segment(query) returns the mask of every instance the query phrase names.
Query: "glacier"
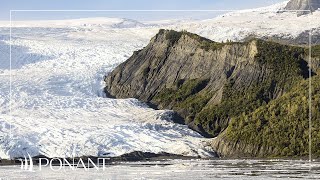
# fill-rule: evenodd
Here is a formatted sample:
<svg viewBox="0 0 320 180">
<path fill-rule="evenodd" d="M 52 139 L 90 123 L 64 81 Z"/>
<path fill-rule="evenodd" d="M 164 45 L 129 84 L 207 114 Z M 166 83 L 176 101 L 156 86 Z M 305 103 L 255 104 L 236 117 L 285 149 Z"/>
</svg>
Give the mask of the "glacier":
<svg viewBox="0 0 320 180">
<path fill-rule="evenodd" d="M 187 126 L 176 124 L 171 121 L 172 112 L 168 110 L 154 110 L 135 99 L 112 99 L 104 97 L 103 88 L 103 77 L 117 65 L 127 59 L 133 51 L 140 49 L 148 42 L 153 33 L 149 33 L 143 29 L 132 29 L 110 28 L 98 34 L 90 31 L 75 29 L 68 29 L 64 30 L 52 28 L 34 28 L 18 28 L 12 30 L 11 52 L 11 72 L 9 61 L 9 42 L 6 36 L 0 45 L 1 56 L 0 77 L 0 108 L 0 158 L 7 158 L 20 157 L 28 153 L 33 156 L 41 154 L 49 157 L 100 156 L 106 155 L 111 156 L 117 156 L 134 151 L 138 151 L 159 153 L 164 152 L 189 156 L 212 156 L 207 146 L 209 141 L 191 130 Z M 1 32 L 6 35 L 6 28 Z M 31 36 L 27 32 L 32 32 Z"/>
</svg>

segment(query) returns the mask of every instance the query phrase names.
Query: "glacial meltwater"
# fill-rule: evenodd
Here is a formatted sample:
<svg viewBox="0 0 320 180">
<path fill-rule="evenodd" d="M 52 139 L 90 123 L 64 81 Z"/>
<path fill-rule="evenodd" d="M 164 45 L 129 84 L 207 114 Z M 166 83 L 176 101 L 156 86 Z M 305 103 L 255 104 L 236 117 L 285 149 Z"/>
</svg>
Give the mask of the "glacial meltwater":
<svg viewBox="0 0 320 180">
<path fill-rule="evenodd" d="M 4 166 L 0 167 L 0 180 L 23 179 L 32 179 L 36 180 L 41 179 L 91 179 L 171 179 L 224 179 L 286 179 L 290 178 L 305 179 L 320 179 L 320 162 L 315 162 L 309 163 L 309 161 L 303 160 L 227 160 L 205 160 L 201 159 L 183 160 L 175 159 L 173 160 L 147 161 L 133 162 L 118 162 L 106 166 L 104 170 L 92 168 L 86 170 L 82 168 L 71 170 L 70 167 L 65 167 L 58 171 L 54 171 L 49 167 L 45 167 L 40 170 L 38 166 L 34 166 L 33 171 L 21 170 L 20 166 Z M 55 167 L 53 168 L 56 170 L 59 168 Z"/>
</svg>

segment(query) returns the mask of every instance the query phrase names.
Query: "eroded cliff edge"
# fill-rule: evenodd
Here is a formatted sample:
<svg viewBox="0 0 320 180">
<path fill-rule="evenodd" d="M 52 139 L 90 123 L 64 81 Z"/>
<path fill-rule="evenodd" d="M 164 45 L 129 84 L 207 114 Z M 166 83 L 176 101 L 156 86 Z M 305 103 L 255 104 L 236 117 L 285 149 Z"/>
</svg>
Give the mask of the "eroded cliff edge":
<svg viewBox="0 0 320 180">
<path fill-rule="evenodd" d="M 271 135 L 266 138 L 268 139 L 281 134 L 275 134 L 277 126 L 271 127 L 268 121 L 275 117 L 270 116 L 259 125 L 254 131 L 247 130 L 247 134 L 240 130 L 247 128 L 249 116 L 257 110 L 271 104 L 288 93 L 301 82 L 309 77 L 308 65 L 305 60 L 306 54 L 306 49 L 299 47 L 288 46 L 256 39 L 241 43 L 230 42 L 218 43 L 188 32 L 179 32 L 168 30 L 160 30 L 158 34 L 152 38 L 149 44 L 141 50 L 134 53 L 128 60 L 121 64 L 106 77 L 106 93 L 117 98 L 136 98 L 145 102 L 150 102 L 160 108 L 174 109 L 182 118 L 185 124 L 207 137 L 217 137 L 211 145 L 222 155 L 229 156 L 237 155 L 242 156 L 301 155 L 302 150 L 291 153 L 292 149 L 297 149 L 306 144 L 305 140 L 301 140 L 300 144 L 293 147 L 285 154 L 281 154 L 287 143 L 283 145 L 266 143 L 260 132 L 259 128 L 271 129 Z M 302 136 L 308 129 L 305 124 L 301 124 L 301 131 L 289 133 L 295 136 Z M 247 141 L 253 137 L 258 137 L 254 145 Z M 258 118 L 251 118 L 255 125 L 262 119 Z M 314 68 L 313 76 L 317 76 Z M 316 64 L 318 68 L 318 61 L 314 60 Z M 307 97 L 307 93 L 301 96 Z M 308 101 L 300 101 L 306 104 Z M 306 118 L 301 116 L 300 120 Z"/>
</svg>

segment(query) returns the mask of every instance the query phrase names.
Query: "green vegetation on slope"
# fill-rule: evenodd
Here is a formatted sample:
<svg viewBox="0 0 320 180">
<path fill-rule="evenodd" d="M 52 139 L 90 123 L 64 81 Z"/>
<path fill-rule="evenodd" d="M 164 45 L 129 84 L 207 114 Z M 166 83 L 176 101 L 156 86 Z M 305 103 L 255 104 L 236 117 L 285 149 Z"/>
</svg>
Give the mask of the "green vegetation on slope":
<svg viewBox="0 0 320 180">
<path fill-rule="evenodd" d="M 256 59 L 259 63 L 266 66 L 272 74 L 267 78 L 260 82 L 253 83 L 250 87 L 241 89 L 234 87 L 234 83 L 231 78 L 229 82 L 224 88 L 222 101 L 220 104 L 204 108 L 195 118 L 196 124 L 201 126 L 211 135 L 216 136 L 228 126 L 230 118 L 235 117 L 243 113 L 251 112 L 257 108 L 268 103 L 272 99 L 276 98 L 280 93 L 276 90 L 286 91 L 292 87 L 294 83 L 302 80 L 307 74 L 307 68 L 305 62 L 301 59 L 304 49 L 289 46 L 285 46 L 275 43 L 262 41 L 258 41 L 258 52 Z"/>
<path fill-rule="evenodd" d="M 320 58 L 320 45 L 315 45 L 317 46 L 312 46 L 311 49 L 311 56 L 313 57 Z"/>
<path fill-rule="evenodd" d="M 195 115 L 201 111 L 203 107 L 207 104 L 211 97 L 208 92 L 201 92 L 206 86 L 209 80 L 205 79 L 192 79 L 194 80 L 189 80 L 187 81 L 181 80 L 176 84 L 176 88 L 167 88 L 163 90 L 157 95 L 154 98 L 155 101 L 162 104 L 162 105 L 167 107 L 171 107 L 175 110 L 179 110 L 183 109 L 187 111 L 188 113 L 187 119 L 193 119 Z"/>
<path fill-rule="evenodd" d="M 268 104 L 262 106 L 250 113 L 243 113 L 239 116 L 232 119 L 230 124 L 226 132 L 226 136 L 230 142 L 238 142 L 240 141 L 248 145 L 257 146 L 263 149 L 269 149 L 269 152 L 265 152 L 265 156 L 307 156 L 308 152 L 309 114 L 309 90 L 309 80 L 304 80 L 299 83 L 291 90 L 278 99 L 272 101 Z M 320 106 L 320 76 L 318 74 L 312 78 L 312 115 L 312 138 L 312 152 L 314 156 L 320 156 L 320 122 L 319 120 L 320 116 L 319 112 Z"/>
<path fill-rule="evenodd" d="M 169 31 L 166 35 L 166 39 L 173 43 L 177 42 L 183 35 L 186 35 L 200 42 L 200 47 L 206 51 L 212 50 L 212 51 L 221 49 L 222 47 L 226 45 L 239 44 L 245 44 L 248 42 L 234 42 L 230 41 L 219 43 L 220 42 L 215 42 L 211 40 L 200 36 L 196 34 L 185 31 L 179 31 L 169 30 Z M 166 30 L 161 29 L 161 30 L 159 31 L 163 33 Z"/>
</svg>

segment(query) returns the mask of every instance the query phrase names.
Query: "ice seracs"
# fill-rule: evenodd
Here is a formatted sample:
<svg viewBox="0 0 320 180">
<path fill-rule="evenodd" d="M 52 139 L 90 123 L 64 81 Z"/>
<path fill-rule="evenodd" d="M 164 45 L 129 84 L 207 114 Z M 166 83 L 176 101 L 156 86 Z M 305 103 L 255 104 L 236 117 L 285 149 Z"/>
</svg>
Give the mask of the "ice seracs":
<svg viewBox="0 0 320 180">
<path fill-rule="evenodd" d="M 22 157 L 28 153 L 33 157 L 40 154 L 50 157 L 95 156 L 105 155 L 112 156 L 117 156 L 135 151 L 159 153 L 164 152 L 192 156 L 201 156 L 206 157 L 211 156 L 206 144 L 209 140 L 205 139 L 195 132 L 183 125 L 176 124 L 171 121 L 171 111 L 163 111 L 153 110 L 137 100 L 133 99 L 116 100 L 102 97 L 103 87 L 103 76 L 128 57 L 136 50 L 141 49 L 149 40 L 149 30 L 137 28 L 114 28 L 96 32 L 72 30 L 68 27 L 62 28 L 47 27 L 39 28 L 22 27 L 14 29 L 12 40 L 12 71 L 9 66 L 9 40 L 1 40 L 0 49 L 2 60 L 8 63 L 0 63 L 0 157 L 5 159 L 18 157 Z M 1 33 L 5 34 L 6 29 L 0 29 Z"/>
</svg>

